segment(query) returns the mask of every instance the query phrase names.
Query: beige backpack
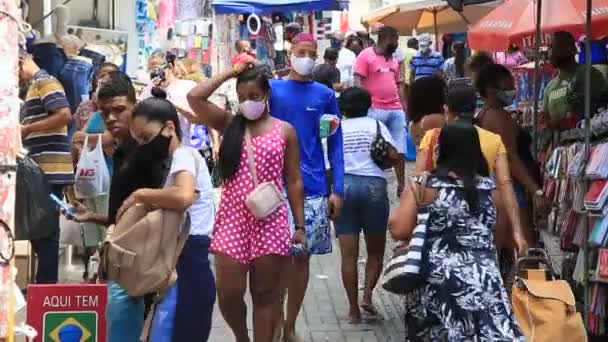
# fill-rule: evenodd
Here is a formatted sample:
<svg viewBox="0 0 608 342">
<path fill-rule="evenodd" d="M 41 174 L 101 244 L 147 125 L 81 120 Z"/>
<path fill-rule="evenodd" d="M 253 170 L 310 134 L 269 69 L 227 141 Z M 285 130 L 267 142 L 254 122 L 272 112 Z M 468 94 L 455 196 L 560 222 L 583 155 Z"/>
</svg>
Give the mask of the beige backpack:
<svg viewBox="0 0 608 342">
<path fill-rule="evenodd" d="M 140 297 L 147 293 L 162 292 L 174 283 L 177 277 L 175 268 L 179 257 L 189 235 L 190 225 L 190 219 L 189 214 L 163 209 L 151 210 L 140 203 L 130 208 L 118 218 L 117 223 L 108 229 L 107 236 L 100 250 L 100 274 L 106 279 L 117 282 L 131 297 Z M 198 175 L 201 156 L 192 149 L 188 148 L 193 154 L 196 161 L 196 171 L 195 180 Z"/>
</svg>

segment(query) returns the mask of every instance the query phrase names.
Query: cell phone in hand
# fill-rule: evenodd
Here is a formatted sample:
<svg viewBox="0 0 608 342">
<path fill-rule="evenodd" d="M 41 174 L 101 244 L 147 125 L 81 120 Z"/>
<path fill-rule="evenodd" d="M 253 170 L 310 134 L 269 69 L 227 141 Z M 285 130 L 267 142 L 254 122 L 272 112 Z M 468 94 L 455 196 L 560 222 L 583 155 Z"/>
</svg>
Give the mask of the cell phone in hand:
<svg viewBox="0 0 608 342">
<path fill-rule="evenodd" d="M 295 244 L 292 244 L 292 245 L 290 249 L 290 253 L 292 256 L 296 256 L 305 255 L 307 252 L 306 248 L 301 244 L 299 243 Z"/>
<path fill-rule="evenodd" d="M 72 209 L 68 204 L 61 200 L 55 195 L 50 193 L 50 197 L 55 204 L 64 212 L 66 217 L 70 218 L 74 218 L 76 215 Z"/>
</svg>

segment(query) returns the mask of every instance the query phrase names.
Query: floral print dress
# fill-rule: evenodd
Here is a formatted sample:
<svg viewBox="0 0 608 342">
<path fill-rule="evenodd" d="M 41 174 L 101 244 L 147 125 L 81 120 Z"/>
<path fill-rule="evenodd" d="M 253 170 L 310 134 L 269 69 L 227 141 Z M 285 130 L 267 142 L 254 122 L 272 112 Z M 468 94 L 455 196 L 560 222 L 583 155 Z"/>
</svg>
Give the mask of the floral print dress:
<svg viewBox="0 0 608 342">
<path fill-rule="evenodd" d="M 516 323 L 498 266 L 494 238 L 494 226 L 496 219 L 496 211 L 492 202 L 491 193 L 495 186 L 492 178 L 479 178 L 477 186 L 479 197 L 479 212 L 474 215 L 469 211 L 463 186 L 459 180 L 430 176 L 427 182 L 427 187 L 439 190 L 437 197 L 428 207 L 429 214 L 427 225 L 428 270 L 425 283 L 406 296 L 405 312 L 406 341 L 447 341 L 454 342 L 477 341 L 525 341 Z"/>
</svg>

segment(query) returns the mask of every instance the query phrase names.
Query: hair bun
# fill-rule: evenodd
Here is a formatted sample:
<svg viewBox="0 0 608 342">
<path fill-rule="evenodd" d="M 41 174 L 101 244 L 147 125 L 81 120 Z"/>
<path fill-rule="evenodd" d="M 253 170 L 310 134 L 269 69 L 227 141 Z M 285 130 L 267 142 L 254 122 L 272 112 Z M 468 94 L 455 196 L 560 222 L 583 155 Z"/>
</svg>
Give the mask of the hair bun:
<svg viewBox="0 0 608 342">
<path fill-rule="evenodd" d="M 156 98 L 167 99 L 167 92 L 161 88 L 157 86 L 156 86 L 152 88 L 151 91 L 152 96 Z"/>
</svg>

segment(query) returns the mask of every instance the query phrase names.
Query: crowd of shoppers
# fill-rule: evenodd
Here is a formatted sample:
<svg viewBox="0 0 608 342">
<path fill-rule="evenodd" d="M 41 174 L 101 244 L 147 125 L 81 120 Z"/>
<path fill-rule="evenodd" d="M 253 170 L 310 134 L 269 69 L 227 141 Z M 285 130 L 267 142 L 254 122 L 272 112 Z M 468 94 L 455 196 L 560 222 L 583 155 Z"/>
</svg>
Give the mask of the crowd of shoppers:
<svg viewBox="0 0 608 342">
<path fill-rule="evenodd" d="M 481 52 L 466 61 L 464 43 L 453 43 L 454 57 L 446 61 L 434 50 L 428 34 L 409 41 L 404 57 L 399 54 L 399 32 L 388 25 L 379 29 L 377 44 L 354 35 L 343 39 L 341 48 L 325 50 L 323 64 L 317 65 L 317 42 L 310 33 L 296 33 L 290 38 L 289 69 L 278 78 L 256 63 L 248 41 L 237 42 L 233 69 L 206 79 L 186 62 L 169 53 L 149 58 L 150 83 L 138 100 L 130 78 L 110 64 L 103 64 L 96 77 L 96 90 L 73 116 L 60 84 L 23 53 L 20 76 L 29 85 L 23 115 L 22 135 L 32 157 L 48 175 L 57 197 L 63 197 L 64 187 L 74 182 L 74 168 L 80 154 L 101 139 L 111 180 L 106 207 L 97 209 L 88 199 L 72 198 L 76 221 L 104 227 L 117 223 L 129 208 L 139 205 L 185 213 L 189 218 L 189 236 L 176 264 L 178 297 L 175 306 L 172 341 L 209 340 L 215 299 L 237 342 L 250 341 L 244 295 L 249 286 L 253 304 L 253 336 L 255 341 L 304 341 L 295 327 L 309 283 L 311 256 L 333 253 L 332 221 L 341 254 L 341 275 L 348 302 L 347 321 L 357 325 L 364 316 L 379 316 L 372 297 L 382 270 L 388 229 L 394 239 L 406 244 L 420 220 L 419 208 L 427 208 L 428 277 L 406 296 L 406 328 L 409 339 L 462 341 L 467 340 L 522 341 L 504 289 L 497 253 L 525 253 L 528 245 L 536 244 L 529 209 L 546 205 L 534 159 L 530 154 L 530 139 L 503 108 L 513 103 L 515 84 L 510 71 Z M 108 281 L 108 341 L 138 341 L 153 294 L 132 298 L 120 283 Z M 217 210 L 208 162 L 189 144 L 192 124 L 201 124 L 223 136 L 215 157 L 222 188 Z M 40 284 L 57 282 L 59 222 L 53 223 L 52 235 L 31 243 L 40 260 L 37 279 Z M 418 149 L 415 177 L 406 177 L 404 165 L 405 131 L 407 125 Z M 234 82 L 238 105 L 234 111 L 215 104 L 211 97 L 223 84 Z M 400 205 L 389 218 L 389 189 L 386 170 L 395 169 Z M 362 232 L 366 251 L 363 297 L 360 301 L 357 266 Z M 255 196 L 277 203 L 260 217 Z M 574 70 L 557 47 L 554 57 L 566 72 Z M 69 142 L 68 125 L 76 121 L 78 131 Z M 551 103 L 548 114 L 558 117 L 558 103 Z M 376 154 L 381 152 L 387 161 L 379 163 Z"/>
</svg>

